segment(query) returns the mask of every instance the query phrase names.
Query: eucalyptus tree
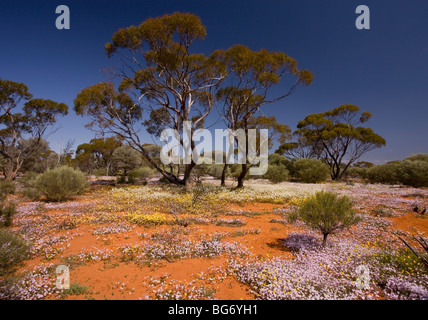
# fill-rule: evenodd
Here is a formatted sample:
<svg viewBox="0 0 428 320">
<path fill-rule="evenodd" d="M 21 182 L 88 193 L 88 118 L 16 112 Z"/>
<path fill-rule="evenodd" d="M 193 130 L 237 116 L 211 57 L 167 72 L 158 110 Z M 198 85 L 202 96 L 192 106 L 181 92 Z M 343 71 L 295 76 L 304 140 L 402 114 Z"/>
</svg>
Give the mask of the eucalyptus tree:
<svg viewBox="0 0 428 320">
<path fill-rule="evenodd" d="M 194 148 L 194 143 L 191 138 L 195 129 L 202 124 L 213 108 L 215 91 L 227 75 L 223 50 L 217 50 L 207 55 L 193 52 L 192 45 L 195 40 L 204 39 L 206 30 L 199 17 L 189 13 L 176 12 L 159 17 L 147 19 L 139 25 L 120 29 L 112 36 L 112 41 L 104 45 L 108 57 L 118 56 L 122 67 L 118 74 L 121 80 L 117 90 L 112 83 L 107 82 L 96 84 L 81 91 L 75 100 L 75 111 L 79 114 L 91 117 L 90 126 L 100 131 L 118 135 L 141 153 L 153 167 L 157 169 L 168 181 L 181 185 L 187 185 L 192 170 L 196 164 L 192 161 L 185 163 L 183 178 L 163 168 L 160 163 L 154 160 L 146 149 L 142 140 L 141 132 L 145 125 L 149 130 L 160 132 L 164 129 L 172 129 L 180 132 L 179 142 L 182 147 Z M 190 132 L 190 146 L 187 146 L 181 134 L 185 121 L 192 121 Z M 148 112 L 150 118 L 143 123 L 143 110 Z"/>
<path fill-rule="evenodd" d="M 114 137 L 109 137 L 107 138 L 97 138 L 93 139 L 88 143 L 84 143 L 78 146 L 76 150 L 76 155 L 74 161 L 80 167 L 86 171 L 90 172 L 94 169 L 105 169 L 107 176 L 112 172 L 113 165 L 114 163 L 113 159 L 113 155 L 114 151 L 122 145 L 121 139 Z"/>
<path fill-rule="evenodd" d="M 340 179 L 348 167 L 360 159 L 363 155 L 372 150 L 384 146 L 386 143 L 384 138 L 377 134 L 370 128 L 360 126 L 371 118 L 372 114 L 368 112 L 361 112 L 358 106 L 347 104 L 326 112 L 308 115 L 305 119 L 299 122 L 295 133 L 299 136 L 304 137 L 307 144 L 317 149 L 318 158 L 324 160 L 329 165 L 331 178 L 334 180 Z"/>
<path fill-rule="evenodd" d="M 48 129 L 54 125 L 57 117 L 68 113 L 68 107 L 65 103 L 60 103 L 47 99 L 32 99 L 33 96 L 25 84 L 8 80 L 4 80 L 0 79 L 0 155 L 2 156 L 3 170 L 6 179 L 11 181 L 15 179 L 25 160 L 33 154 L 48 133 Z M 23 139 L 27 139 L 24 144 L 19 142 Z"/>
<path fill-rule="evenodd" d="M 271 52 L 265 49 L 254 51 L 243 45 L 235 45 L 226 51 L 226 61 L 230 75 L 227 80 L 227 82 L 217 93 L 217 99 L 222 102 L 223 107 L 220 111 L 227 127 L 233 130 L 243 129 L 245 133 L 245 149 L 248 155 L 249 146 L 248 139 L 248 129 L 250 129 L 251 122 L 261 111 L 261 106 L 282 100 L 292 94 L 295 88 L 299 85 L 308 85 L 313 81 L 313 76 L 311 72 L 307 70 L 299 70 L 297 61 L 283 52 Z M 241 173 L 238 177 L 238 188 L 243 186 L 244 178 L 248 172 L 249 166 L 246 161 L 242 165 Z M 285 79 L 289 80 L 293 79 L 291 83 L 285 84 L 280 88 L 281 92 L 275 96 L 271 89 Z"/>
</svg>

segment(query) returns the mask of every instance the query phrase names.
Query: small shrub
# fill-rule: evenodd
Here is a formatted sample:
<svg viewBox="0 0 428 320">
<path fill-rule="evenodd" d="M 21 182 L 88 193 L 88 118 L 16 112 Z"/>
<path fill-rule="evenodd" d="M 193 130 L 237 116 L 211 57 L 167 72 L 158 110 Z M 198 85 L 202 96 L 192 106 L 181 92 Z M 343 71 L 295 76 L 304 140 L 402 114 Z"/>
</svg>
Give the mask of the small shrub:
<svg viewBox="0 0 428 320">
<path fill-rule="evenodd" d="M 107 170 L 105 168 L 101 168 L 99 169 L 95 169 L 93 172 L 94 175 L 98 177 L 101 176 L 106 176 L 107 174 Z"/>
<path fill-rule="evenodd" d="M 66 166 L 49 170 L 38 176 L 36 180 L 37 188 L 41 194 L 45 196 L 47 200 L 56 201 L 62 201 L 67 199 L 84 191 L 87 185 L 85 175 L 80 171 Z"/>
<path fill-rule="evenodd" d="M 393 210 L 390 208 L 384 205 L 380 205 L 380 206 L 372 210 L 372 212 L 375 216 L 380 217 L 392 217 L 393 215 Z"/>
<path fill-rule="evenodd" d="M 293 175 L 298 181 L 306 183 L 315 183 L 324 181 L 328 178 L 330 171 L 328 166 L 321 161 L 316 159 L 298 159 L 293 162 Z"/>
<path fill-rule="evenodd" d="M 299 213 L 297 209 L 293 210 L 292 210 L 285 215 L 286 220 L 287 222 L 292 224 L 296 222 L 297 221 L 299 217 Z"/>
<path fill-rule="evenodd" d="M 5 181 L 0 181 L 0 199 L 4 199 L 7 195 L 15 193 L 16 187 L 14 183 L 10 181 L 4 180 Z"/>
<path fill-rule="evenodd" d="M 128 174 L 128 183 L 134 183 L 138 181 L 138 180 L 142 180 L 144 181 L 153 177 L 154 173 L 155 172 L 151 169 L 147 167 L 141 167 L 131 170 Z"/>
<path fill-rule="evenodd" d="M 15 183 L 8 181 L 1 181 L 0 184 L 0 226 L 5 226 L 7 227 L 12 225 L 12 217 L 16 212 L 16 205 L 12 202 L 7 202 L 7 195 L 15 193 Z"/>
<path fill-rule="evenodd" d="M 287 180 L 289 173 L 289 172 L 285 166 L 281 165 L 275 165 L 269 164 L 268 169 L 268 170 L 264 176 L 264 178 L 265 178 L 274 183 L 278 183 Z"/>
<path fill-rule="evenodd" d="M 37 178 L 39 174 L 38 174 L 34 172 L 28 172 L 21 178 L 19 182 L 22 183 L 23 187 L 21 193 L 27 198 L 33 201 L 37 201 L 41 198 L 41 194 L 37 187 Z"/>
<path fill-rule="evenodd" d="M 0 203 L 0 226 L 8 227 L 12 225 L 12 219 L 13 215 L 15 215 L 17 211 L 16 210 L 16 206 L 14 203 L 10 203 L 4 204 L 6 203 Z"/>
<path fill-rule="evenodd" d="M 223 226 L 238 227 L 242 226 L 246 224 L 246 222 L 242 220 L 235 218 L 237 219 L 219 219 L 215 220 L 216 224 L 216 226 Z"/>
<path fill-rule="evenodd" d="M 353 203 L 347 196 L 337 197 L 337 194 L 330 192 L 319 191 L 314 195 L 305 199 L 299 207 L 299 218 L 312 229 L 320 231 L 323 236 L 323 246 L 325 246 L 328 235 L 349 227 L 354 224 L 360 222 L 360 217 L 357 217 L 353 209 Z"/>
<path fill-rule="evenodd" d="M 130 214 L 128 217 L 129 222 L 134 224 L 141 225 L 151 226 L 156 225 L 160 225 L 165 224 L 171 221 L 164 215 L 157 213 L 153 213 L 155 214 Z"/>
<path fill-rule="evenodd" d="M 33 201 L 37 201 L 41 198 L 41 194 L 39 190 L 36 188 L 26 187 L 22 189 L 22 194 L 27 198 Z"/>
<path fill-rule="evenodd" d="M 21 262 L 28 258 L 29 252 L 28 250 L 29 248 L 28 244 L 21 238 L 10 230 L 0 229 L 0 276 L 12 273 Z"/>
<path fill-rule="evenodd" d="M 62 292 L 61 297 L 63 298 L 70 295 L 81 295 L 90 293 L 90 290 L 88 286 L 83 285 L 76 282 L 75 282 L 71 284 L 70 285 L 69 289 L 66 289 Z"/>
</svg>

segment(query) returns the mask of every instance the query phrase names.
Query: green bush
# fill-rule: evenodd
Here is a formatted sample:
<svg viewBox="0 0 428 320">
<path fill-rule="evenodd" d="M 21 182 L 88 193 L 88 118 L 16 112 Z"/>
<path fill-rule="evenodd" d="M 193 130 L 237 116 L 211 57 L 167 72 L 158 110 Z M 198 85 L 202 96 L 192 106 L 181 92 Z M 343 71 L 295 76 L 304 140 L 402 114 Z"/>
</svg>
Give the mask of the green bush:
<svg viewBox="0 0 428 320">
<path fill-rule="evenodd" d="M 368 180 L 372 183 L 398 184 L 399 182 L 397 175 L 397 170 L 399 163 L 400 162 L 392 162 L 381 165 L 373 166 L 367 170 L 367 176 Z"/>
<path fill-rule="evenodd" d="M 0 181 L 0 200 L 4 200 L 6 196 L 10 194 L 14 194 L 16 189 L 15 183 L 11 182 L 12 181 L 2 180 L 4 181 Z"/>
<path fill-rule="evenodd" d="M 100 169 L 95 169 L 93 170 L 93 174 L 98 177 L 101 176 L 106 176 L 107 174 L 107 170 L 104 168 L 98 168 Z"/>
<path fill-rule="evenodd" d="M 222 174 L 224 166 L 224 164 L 212 164 L 208 166 L 208 175 L 209 175 L 217 179 L 221 179 Z M 231 175 L 230 165 L 226 169 L 226 171 L 225 176 L 227 177 Z"/>
<path fill-rule="evenodd" d="M 293 176 L 300 182 L 309 183 L 315 183 L 324 181 L 328 178 L 330 171 L 329 167 L 321 161 L 316 159 L 307 159 L 303 158 L 301 159 L 297 159 L 293 161 L 292 172 Z"/>
<path fill-rule="evenodd" d="M 7 195 L 15 193 L 15 185 L 13 182 L 4 180 L 6 181 L 0 181 L 0 226 L 4 226 L 7 227 L 12 225 L 12 218 L 15 213 L 16 215 L 16 205 L 12 202 L 7 202 Z"/>
<path fill-rule="evenodd" d="M 397 167 L 396 175 L 398 179 L 402 184 L 411 186 L 416 187 L 428 187 L 428 162 L 421 160 L 404 160 L 399 163 Z"/>
<path fill-rule="evenodd" d="M 410 156 L 403 160 L 418 161 L 423 161 L 428 162 L 428 154 L 418 153 L 419 154 L 414 154 Z"/>
<path fill-rule="evenodd" d="M 360 167 L 352 166 L 354 167 L 349 167 L 344 173 L 344 177 L 357 178 L 361 178 L 365 179 L 367 177 L 367 173 L 369 169 L 366 167 Z"/>
<path fill-rule="evenodd" d="M 353 204 L 349 197 L 345 196 L 338 198 L 336 193 L 320 191 L 314 195 L 304 200 L 299 207 L 298 218 L 311 228 L 321 232 L 323 236 L 323 245 L 325 246 L 328 235 L 349 227 L 354 224 L 360 222 L 360 217 L 358 217 L 353 209 Z"/>
<path fill-rule="evenodd" d="M 397 161 L 375 166 L 367 170 L 367 177 L 371 183 L 401 184 L 417 187 L 428 187 L 428 162 L 420 159 L 424 157 L 416 155 L 412 157 L 410 157 L 403 161 Z"/>
<path fill-rule="evenodd" d="M 49 170 L 37 177 L 36 182 L 37 188 L 41 194 L 45 196 L 47 200 L 56 201 L 62 201 L 67 199 L 84 191 L 87 185 L 85 175 L 80 171 L 66 166 L 65 166 Z"/>
<path fill-rule="evenodd" d="M 13 203 L 3 203 L 3 201 L 0 205 L 0 226 L 8 227 L 12 225 L 12 218 L 16 213 L 16 205 Z"/>
<path fill-rule="evenodd" d="M 154 172 L 151 168 L 147 167 L 141 167 L 131 170 L 128 174 L 128 181 L 129 183 L 133 183 L 137 181 L 138 179 L 145 180 L 152 178 L 154 176 Z"/>
<path fill-rule="evenodd" d="M 23 195 L 31 200 L 36 201 L 40 200 L 41 194 L 37 187 L 37 178 L 39 174 L 36 173 L 32 171 L 31 172 L 27 172 L 20 180 L 19 182 L 23 184 L 22 193 Z"/>
<path fill-rule="evenodd" d="M 27 243 L 21 238 L 17 235 L 11 231 L 6 229 L 0 229 L 0 276 L 12 273 L 21 262 L 28 258 L 29 254 L 29 247 Z"/>
<path fill-rule="evenodd" d="M 288 176 L 289 176 L 289 172 L 285 166 L 283 165 L 275 165 L 269 164 L 268 169 L 264 177 L 265 178 L 274 183 L 278 183 L 287 180 Z"/>
</svg>

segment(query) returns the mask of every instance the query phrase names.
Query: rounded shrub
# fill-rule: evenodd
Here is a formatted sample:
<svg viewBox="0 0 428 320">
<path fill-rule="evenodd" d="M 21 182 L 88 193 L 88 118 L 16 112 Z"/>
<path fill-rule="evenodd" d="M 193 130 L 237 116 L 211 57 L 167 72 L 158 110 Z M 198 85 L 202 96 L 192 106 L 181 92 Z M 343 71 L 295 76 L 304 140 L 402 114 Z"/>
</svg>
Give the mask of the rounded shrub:
<svg viewBox="0 0 428 320">
<path fill-rule="evenodd" d="M 324 181 L 328 178 L 330 171 L 329 167 L 321 161 L 316 159 L 307 159 L 304 158 L 300 159 L 296 159 L 293 163 L 293 175 L 298 181 L 306 183 L 315 183 Z"/>
<path fill-rule="evenodd" d="M 373 166 L 367 170 L 367 177 L 371 184 L 372 183 L 377 183 L 396 184 L 400 183 L 400 182 L 397 175 L 397 169 L 399 165 L 399 162 L 392 162 L 381 165 Z"/>
<path fill-rule="evenodd" d="M 287 180 L 289 175 L 289 171 L 287 169 L 284 165 L 275 165 L 269 164 L 268 169 L 264 177 L 265 178 L 274 183 L 278 183 Z"/>
<path fill-rule="evenodd" d="M 19 181 L 23 186 L 22 191 L 21 191 L 23 195 L 33 201 L 37 201 L 41 198 L 41 194 L 37 187 L 37 178 L 39 174 L 33 171 L 31 171 L 26 173 L 25 174 Z"/>
<path fill-rule="evenodd" d="M 29 254 L 29 246 L 26 241 L 11 231 L 6 229 L 0 229 L 0 276 L 3 276 L 7 274 L 12 273 L 19 264 L 23 261 L 28 258 Z"/>
<path fill-rule="evenodd" d="M 320 232 L 323 236 L 323 245 L 326 246 L 327 235 L 335 233 L 340 230 L 347 228 L 354 224 L 358 223 L 361 219 L 355 212 L 353 209 L 353 204 L 349 197 L 346 196 L 338 197 L 336 193 L 320 191 L 312 196 L 305 199 L 299 207 L 298 218 L 311 228 Z"/>
<path fill-rule="evenodd" d="M 62 201 L 67 199 L 84 191 L 87 185 L 85 175 L 80 170 L 65 166 L 63 166 L 58 168 L 49 170 L 37 177 L 36 182 L 37 188 L 41 194 L 45 196 L 47 200 L 54 201 Z"/>
<path fill-rule="evenodd" d="M 16 206 L 14 203 L 7 200 L 7 196 L 15 193 L 15 188 L 16 188 L 14 183 L 10 181 L 5 180 L 0 182 L 0 227 L 3 226 L 8 227 L 12 225 L 12 218 L 16 213 Z"/>
<path fill-rule="evenodd" d="M 134 179 L 139 179 L 146 180 L 152 178 L 154 175 L 154 170 L 148 167 L 139 167 L 141 168 L 137 168 L 130 171 L 128 175 L 128 178 L 132 177 Z"/>
<path fill-rule="evenodd" d="M 428 162 L 421 160 L 405 160 L 398 163 L 396 174 L 397 178 L 402 184 L 411 186 L 416 187 L 428 187 Z"/>
<path fill-rule="evenodd" d="M 354 167 L 350 167 L 345 171 L 344 176 L 344 177 L 355 178 L 361 178 L 365 179 L 367 176 L 367 171 L 370 170 L 366 167 L 360 167 L 352 166 Z"/>
</svg>

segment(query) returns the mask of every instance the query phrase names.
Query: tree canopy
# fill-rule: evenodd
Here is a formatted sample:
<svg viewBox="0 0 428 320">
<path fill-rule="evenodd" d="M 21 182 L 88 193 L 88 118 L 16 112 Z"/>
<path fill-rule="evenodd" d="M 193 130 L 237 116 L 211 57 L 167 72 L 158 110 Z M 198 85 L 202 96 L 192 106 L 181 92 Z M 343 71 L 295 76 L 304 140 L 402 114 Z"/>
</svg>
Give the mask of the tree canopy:
<svg viewBox="0 0 428 320">
<path fill-rule="evenodd" d="M 68 107 L 65 103 L 60 103 L 47 99 L 34 99 L 28 88 L 25 84 L 8 80 L 4 80 L 0 79 L 0 154 L 3 158 L 4 166 L 4 174 L 7 180 L 11 180 L 15 179 L 16 175 L 21 168 L 25 159 L 35 152 L 42 139 L 48 134 L 47 129 L 55 124 L 57 116 L 68 114 Z M 19 142 L 23 139 L 30 139 L 24 144 Z M 20 103 L 26 101 L 23 106 Z"/>
<path fill-rule="evenodd" d="M 167 170 L 149 155 L 139 134 L 144 126 L 150 134 L 159 136 L 163 129 L 173 129 L 179 133 L 179 143 L 182 148 L 193 150 L 195 146 L 192 137 L 195 130 L 203 127 L 208 116 L 216 103 L 224 102 L 225 107 L 222 115 L 227 121 L 228 128 L 235 129 L 239 124 L 246 130 L 250 119 L 262 105 L 277 101 L 291 94 L 297 85 L 308 84 L 313 80 L 310 71 L 298 69 L 296 60 L 281 52 L 270 52 L 265 49 L 254 51 L 243 45 L 235 45 L 228 49 L 215 50 L 208 54 L 197 53 L 192 50 L 194 41 L 205 39 L 206 29 L 199 17 L 193 14 L 176 12 L 143 21 L 140 25 L 119 29 L 105 46 L 105 50 L 108 56 L 118 58 L 121 69 L 117 74 L 120 80 L 117 90 L 112 82 L 99 83 L 80 91 L 75 100 L 75 110 L 77 114 L 88 116 L 92 119 L 87 125 L 102 132 L 121 136 L 133 147 L 141 152 L 148 162 L 162 174 L 169 182 L 186 185 L 196 162 L 184 163 L 184 174 L 182 178 L 171 170 Z M 286 74 L 295 77 L 293 84 L 284 92 L 275 97 L 269 96 L 269 89 L 280 81 Z M 189 145 L 187 147 L 182 134 L 183 125 L 187 120 L 191 122 Z M 143 113 L 149 115 L 143 120 Z"/>
<path fill-rule="evenodd" d="M 313 114 L 308 115 L 304 120 L 299 121 L 295 135 L 302 138 L 303 144 L 296 143 L 295 148 L 303 147 L 308 148 L 312 148 L 312 153 L 316 158 L 323 159 L 330 167 L 330 173 L 333 180 L 340 179 L 349 166 L 358 160 L 364 154 L 371 150 L 384 146 L 386 143 L 384 138 L 377 134 L 370 128 L 360 126 L 371 118 L 372 114 L 368 112 L 361 112 L 358 106 L 347 104 L 326 112 Z M 281 146 L 278 151 L 291 150 L 294 148 Z"/>
</svg>

